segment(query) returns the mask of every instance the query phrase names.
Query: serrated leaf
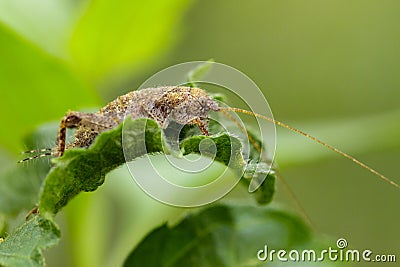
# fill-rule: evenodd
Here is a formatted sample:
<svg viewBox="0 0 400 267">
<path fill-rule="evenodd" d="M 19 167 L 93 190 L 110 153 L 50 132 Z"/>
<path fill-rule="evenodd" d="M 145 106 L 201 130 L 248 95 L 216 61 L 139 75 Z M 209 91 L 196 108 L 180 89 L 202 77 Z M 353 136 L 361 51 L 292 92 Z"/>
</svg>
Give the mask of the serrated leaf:
<svg viewBox="0 0 400 267">
<path fill-rule="evenodd" d="M 207 139 L 212 139 L 216 141 L 217 149 L 215 157 L 215 160 L 219 161 L 227 166 L 230 165 L 236 169 L 243 169 L 243 160 L 241 154 L 241 144 L 239 140 L 230 136 L 227 134 L 223 134 L 215 137 L 203 136 L 205 135 L 194 136 L 183 141 L 181 146 L 184 155 L 192 153 L 200 154 L 200 142 Z M 207 149 L 204 150 L 207 151 Z"/>
<path fill-rule="evenodd" d="M 251 174 L 251 179 L 242 179 L 241 182 L 243 184 L 248 188 L 248 190 L 253 196 L 259 204 L 267 204 L 271 202 L 273 198 L 275 192 L 275 188 L 276 174 L 272 169 L 275 167 L 272 164 L 271 168 L 260 168 L 263 169 L 268 169 L 268 173 L 261 172 L 257 169 L 253 170 Z M 273 163 L 262 162 L 266 160 L 262 157 L 261 157 L 260 153 L 253 144 L 250 148 L 250 159 L 255 160 L 256 164 L 269 165 Z M 261 141 L 252 131 L 247 129 L 247 133 L 254 141 L 259 148 L 263 147 Z M 246 178 L 246 173 L 245 173 L 243 178 Z M 247 165 L 245 170 L 247 173 Z"/>
<path fill-rule="evenodd" d="M 212 206 L 198 213 L 187 217 L 177 225 L 170 227 L 164 225 L 156 229 L 151 233 L 134 249 L 125 262 L 124 267 L 143 266 L 255 266 L 263 263 L 257 260 L 257 252 L 266 245 L 273 249 L 289 249 L 304 247 L 310 244 L 312 240 L 310 229 L 299 218 L 282 211 L 266 207 L 234 204 L 236 205 L 224 205 Z"/>
<path fill-rule="evenodd" d="M 51 214 L 55 214 L 75 196 L 82 191 L 93 191 L 104 182 L 105 174 L 125 162 L 124 152 L 122 145 L 122 136 L 123 124 L 114 129 L 103 133 L 99 135 L 93 145 L 86 149 L 77 149 L 69 150 L 64 153 L 63 157 L 54 159 L 55 166 L 51 170 L 45 181 L 41 195 L 39 205 L 39 211 L 43 214 L 47 213 Z M 130 149 L 133 153 L 126 156 L 131 160 L 149 153 L 162 152 L 163 148 L 161 134 L 162 130 L 159 127 L 156 122 L 148 119 L 141 119 L 133 120 L 127 119 L 124 123 L 124 140 L 129 143 Z M 217 152 L 215 160 L 240 171 L 243 167 L 243 159 L 241 155 L 241 144 L 239 140 L 225 133 L 212 136 L 195 136 L 189 137 L 182 142 L 181 148 L 183 154 L 200 153 L 199 148 L 200 142 L 207 139 L 211 140 L 216 146 Z M 145 147 L 142 146 L 144 141 Z"/>
<path fill-rule="evenodd" d="M 0 265 L 7 267 L 44 266 L 44 260 L 41 251 L 54 245 L 59 241 L 60 235 L 60 231 L 53 221 L 38 215 L 18 228 L 8 237 L 4 241 L 0 243 Z"/>
<path fill-rule="evenodd" d="M 275 191 L 275 187 L 276 175 L 274 172 L 270 172 L 267 174 L 262 173 L 258 174 L 253 172 L 252 175 L 258 175 L 261 177 L 254 177 L 255 179 L 259 178 L 260 184 L 255 191 L 250 192 L 259 204 L 267 204 L 271 202 L 273 198 Z M 187 125 L 182 129 L 180 139 L 184 139 L 196 134 L 200 134 L 199 130 L 195 127 Z M 257 163 L 269 164 L 261 161 L 265 159 L 260 158 L 260 154 L 254 146 L 250 146 L 250 156 L 249 158 L 253 160 Z M 211 132 L 223 132 L 224 130 L 219 123 L 215 123 L 212 119 L 209 126 Z M 262 147 L 262 143 L 255 134 L 252 133 L 251 130 L 247 130 L 247 134 L 256 142 L 259 147 Z M 247 188 L 250 188 L 251 179 L 244 177 L 240 181 L 241 184 Z M 185 145 L 182 146 L 185 148 Z"/>
<path fill-rule="evenodd" d="M 124 162 L 124 157 L 123 153 L 121 136 L 122 124 L 114 130 L 105 132 L 98 136 L 95 143 L 89 149 L 79 149 L 69 150 L 64 153 L 63 157 L 54 159 L 55 167 L 52 168 L 45 180 L 39 202 L 39 209 L 41 213 L 48 213 L 55 214 L 64 206 L 68 203 L 68 201 L 82 191 L 93 191 L 104 182 L 104 177 L 107 172 L 120 165 Z"/>
<path fill-rule="evenodd" d="M 271 202 L 273 198 L 273 196 L 275 192 L 275 184 L 276 178 L 275 173 L 269 172 L 266 176 L 263 173 L 262 181 L 255 191 L 251 192 L 251 193 L 256 200 L 259 204 L 267 204 Z M 244 183 L 247 188 L 251 187 L 250 186 L 251 181 L 247 179 L 242 179 L 241 182 Z M 251 178 L 254 179 L 258 179 L 255 177 Z"/>
</svg>

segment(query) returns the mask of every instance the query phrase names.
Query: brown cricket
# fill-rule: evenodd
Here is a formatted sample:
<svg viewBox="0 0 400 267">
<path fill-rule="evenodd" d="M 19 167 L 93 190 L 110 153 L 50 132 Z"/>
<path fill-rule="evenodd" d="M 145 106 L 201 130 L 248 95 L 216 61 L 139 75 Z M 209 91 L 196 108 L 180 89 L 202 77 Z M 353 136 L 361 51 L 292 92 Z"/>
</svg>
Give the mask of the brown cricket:
<svg viewBox="0 0 400 267">
<path fill-rule="evenodd" d="M 207 92 L 199 88 L 183 86 L 161 86 L 163 87 L 149 88 L 130 92 L 117 98 L 95 113 L 88 113 L 69 111 L 62 119 L 58 131 L 56 147 L 37 150 L 25 151 L 28 153 L 45 152 L 45 153 L 23 159 L 19 163 L 37 158 L 52 155 L 58 157 L 62 156 L 66 149 L 90 146 L 93 142 L 97 135 L 104 131 L 114 128 L 124 121 L 125 116 L 130 115 L 132 119 L 141 118 L 149 118 L 155 120 L 161 128 L 166 128 L 169 124 L 171 120 L 183 125 L 190 124 L 197 125 L 203 134 L 209 135 L 208 129 L 209 111 L 221 112 L 227 114 L 229 111 L 242 113 L 260 118 L 285 128 L 309 138 L 346 158 L 347 158 L 394 186 L 400 189 L 400 185 L 396 183 L 377 171 L 344 152 L 302 131 L 269 117 L 238 108 L 228 107 L 220 107 L 217 101 L 210 96 Z M 76 130 L 73 142 L 66 144 L 66 128 L 76 128 Z M 253 141 L 249 139 L 255 146 Z"/>
</svg>

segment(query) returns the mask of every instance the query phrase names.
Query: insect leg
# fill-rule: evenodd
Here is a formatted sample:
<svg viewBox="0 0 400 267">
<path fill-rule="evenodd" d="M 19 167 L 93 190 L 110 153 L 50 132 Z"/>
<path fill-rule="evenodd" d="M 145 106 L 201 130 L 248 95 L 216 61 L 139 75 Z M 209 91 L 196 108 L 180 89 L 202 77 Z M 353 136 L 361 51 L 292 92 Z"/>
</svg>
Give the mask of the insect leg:
<svg viewBox="0 0 400 267">
<path fill-rule="evenodd" d="M 118 125 L 119 121 L 112 118 L 104 114 L 98 113 L 90 113 L 72 112 L 68 112 L 66 116 L 62 119 L 59 127 L 57 139 L 57 149 L 56 156 L 62 156 L 65 150 L 66 146 L 66 128 L 73 128 L 82 127 L 82 128 L 92 132 L 99 133 L 105 130 L 110 129 Z M 94 140 L 86 140 L 85 144 L 86 143 L 90 143 Z M 90 135 L 92 139 L 96 135 Z"/>
<path fill-rule="evenodd" d="M 28 212 L 25 217 L 26 221 L 28 221 L 30 216 L 33 215 L 38 214 L 39 212 L 37 204 L 33 209 Z"/>
<path fill-rule="evenodd" d="M 208 129 L 208 123 L 204 121 L 197 117 L 198 118 L 195 118 L 189 121 L 188 124 L 196 124 L 198 125 L 200 130 L 204 135 L 209 136 L 209 133 L 207 127 Z"/>
<path fill-rule="evenodd" d="M 57 149 L 56 156 L 62 156 L 65 150 L 66 140 L 66 129 L 69 128 L 75 128 L 81 125 L 80 124 L 81 119 L 77 112 L 68 112 L 63 118 L 60 123 L 60 125 L 58 131 L 56 145 L 57 145 Z"/>
</svg>

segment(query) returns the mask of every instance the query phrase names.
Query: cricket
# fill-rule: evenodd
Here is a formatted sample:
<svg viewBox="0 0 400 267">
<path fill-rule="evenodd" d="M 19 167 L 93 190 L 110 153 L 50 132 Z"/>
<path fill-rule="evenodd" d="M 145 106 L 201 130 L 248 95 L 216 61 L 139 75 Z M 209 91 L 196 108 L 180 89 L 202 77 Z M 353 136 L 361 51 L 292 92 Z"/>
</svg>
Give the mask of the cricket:
<svg viewBox="0 0 400 267">
<path fill-rule="evenodd" d="M 122 123 L 126 115 L 130 115 L 132 119 L 143 118 L 153 119 L 163 129 L 167 128 L 171 120 L 183 125 L 197 125 L 204 136 L 209 134 L 208 129 L 209 111 L 221 112 L 234 121 L 228 112 L 242 113 L 247 115 L 254 116 L 299 134 L 316 142 L 367 170 L 384 181 L 400 189 L 400 185 L 369 166 L 350 155 L 304 132 L 272 118 L 243 109 L 232 107 L 221 107 L 216 100 L 211 97 L 205 90 L 196 87 L 180 86 L 160 86 L 162 87 L 149 88 L 133 91 L 119 97 L 108 104 L 95 113 L 87 113 L 71 111 L 66 114 L 62 119 L 60 123 L 57 135 L 56 146 L 52 148 L 47 148 L 36 150 L 30 150 L 23 153 L 30 154 L 38 154 L 18 161 L 19 163 L 47 156 L 61 157 L 65 150 L 73 148 L 82 148 L 89 147 L 100 133 L 107 130 L 112 129 Z M 76 128 L 73 142 L 66 144 L 66 128 Z M 249 141 L 261 152 L 259 147 L 250 137 Z"/>
</svg>

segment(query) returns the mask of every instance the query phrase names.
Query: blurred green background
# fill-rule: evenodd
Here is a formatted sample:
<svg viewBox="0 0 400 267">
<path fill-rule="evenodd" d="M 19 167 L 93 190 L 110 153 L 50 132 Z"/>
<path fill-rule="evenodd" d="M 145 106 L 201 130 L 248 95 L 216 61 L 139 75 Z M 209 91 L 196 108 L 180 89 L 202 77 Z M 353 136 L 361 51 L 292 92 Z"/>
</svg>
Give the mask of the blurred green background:
<svg viewBox="0 0 400 267">
<path fill-rule="evenodd" d="M 243 71 L 262 89 L 276 118 L 311 134 L 357 157 L 399 183 L 400 141 L 400 24 L 400 2 L 387 0 L 321 1 L 317 0 L 283 1 L 172 1 L 88 1 L 61 0 L 57 1 L 0 0 L 0 74 L 2 130 L 0 134 L 0 164 L 5 170 L 16 161 L 24 147 L 23 139 L 40 124 L 61 118 L 67 110 L 99 107 L 121 94 L 135 89 L 152 74 L 168 66 L 186 61 L 214 59 Z M 398 206 L 400 191 L 359 167 L 301 136 L 278 129 L 277 162 L 283 177 L 295 193 L 313 223 L 316 232 L 334 237 L 345 237 L 352 248 L 370 249 L 377 253 L 400 254 L 400 238 Z M 75 199 L 58 218 L 64 235 L 61 244 L 46 253 L 48 266 L 71 266 L 114 266 L 120 264 L 133 245 L 132 240 L 139 241 L 151 228 L 182 211 L 156 203 L 143 194 L 130 181 L 119 178 L 124 170 L 117 170 L 110 174 L 104 186 L 95 193 L 84 194 Z M 298 211 L 285 189 L 278 186 L 276 202 Z"/>
</svg>

